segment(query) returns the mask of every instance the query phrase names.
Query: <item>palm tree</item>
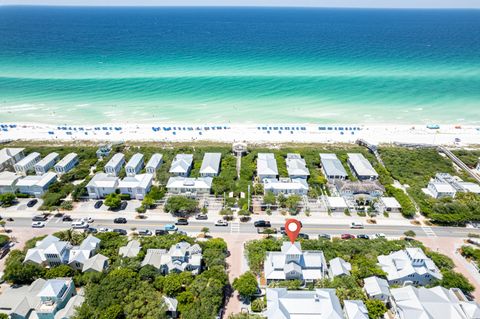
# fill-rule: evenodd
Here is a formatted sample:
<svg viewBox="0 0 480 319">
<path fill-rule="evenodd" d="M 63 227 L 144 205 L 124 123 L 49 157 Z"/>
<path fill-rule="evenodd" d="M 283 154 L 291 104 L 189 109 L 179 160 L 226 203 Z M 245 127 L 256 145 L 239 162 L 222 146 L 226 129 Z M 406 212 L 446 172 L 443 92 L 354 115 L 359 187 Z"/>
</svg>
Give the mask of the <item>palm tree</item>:
<svg viewBox="0 0 480 319">
<path fill-rule="evenodd" d="M 202 234 L 203 232 L 204 237 L 207 237 L 207 235 L 210 231 L 208 227 L 203 227 L 201 230 Z"/>
</svg>

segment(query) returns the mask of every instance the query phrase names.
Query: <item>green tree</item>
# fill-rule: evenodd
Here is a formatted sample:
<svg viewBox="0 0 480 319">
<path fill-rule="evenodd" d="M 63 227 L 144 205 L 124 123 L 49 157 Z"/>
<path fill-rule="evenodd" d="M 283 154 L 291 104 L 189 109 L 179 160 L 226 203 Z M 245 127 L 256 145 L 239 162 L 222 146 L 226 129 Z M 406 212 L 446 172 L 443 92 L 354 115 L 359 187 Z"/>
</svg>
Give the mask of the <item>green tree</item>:
<svg viewBox="0 0 480 319">
<path fill-rule="evenodd" d="M 210 231 L 211 230 L 207 227 L 202 227 L 201 232 L 203 233 L 204 237 L 207 237 L 207 235 Z"/>
<path fill-rule="evenodd" d="M 299 195 L 293 194 L 287 197 L 285 205 L 291 211 L 296 211 L 298 208 L 301 198 Z"/>
<path fill-rule="evenodd" d="M 276 203 L 276 198 L 273 192 L 269 191 L 264 195 L 263 202 L 264 204 L 269 205 L 275 205 Z"/>
<path fill-rule="evenodd" d="M 15 194 L 11 193 L 3 193 L 5 194 L 0 194 L 0 203 L 3 207 L 7 207 L 12 206 L 15 202 L 16 198 Z"/>
<path fill-rule="evenodd" d="M 52 279 L 62 277 L 72 277 L 75 273 L 73 269 L 67 265 L 60 265 L 55 267 L 51 268 L 46 271 L 45 278 L 50 279 Z"/>
<path fill-rule="evenodd" d="M 5 269 L 3 279 L 14 284 L 29 284 L 35 280 L 44 276 L 45 272 L 44 268 L 38 265 L 29 262 L 24 264 L 23 261 L 25 257 L 25 254 L 18 250 L 14 250 L 10 252 L 5 263 Z"/>
<path fill-rule="evenodd" d="M 140 270 L 138 274 L 139 274 L 141 280 L 144 280 L 149 282 L 153 282 L 159 274 L 157 269 L 154 266 L 150 265 L 144 265 Z"/>
<path fill-rule="evenodd" d="M 113 210 L 119 208 L 121 204 L 121 199 L 120 195 L 115 193 L 111 193 L 106 196 L 104 203 L 106 206 Z"/>
<path fill-rule="evenodd" d="M 160 319 L 167 318 L 166 313 L 166 306 L 163 301 L 162 295 L 145 282 L 141 282 L 136 288 L 128 293 L 125 298 L 124 312 L 126 318 L 151 318 Z"/>
<path fill-rule="evenodd" d="M 238 291 L 241 296 L 247 299 L 248 299 L 254 295 L 257 291 L 258 287 L 256 276 L 250 271 L 243 274 L 239 277 L 234 279 L 232 286 Z"/>
<path fill-rule="evenodd" d="M 180 293 L 183 290 L 182 279 L 179 274 L 173 273 L 166 275 L 163 282 L 163 291 L 167 296 L 174 297 Z"/>
<path fill-rule="evenodd" d="M 447 270 L 442 272 L 443 276 L 443 279 L 439 282 L 440 286 L 444 287 L 448 289 L 453 288 L 458 288 L 465 292 L 469 293 L 474 291 L 475 289 L 473 285 L 461 274 L 455 272 L 451 270 Z"/>
<path fill-rule="evenodd" d="M 370 319 L 378 319 L 383 318 L 385 313 L 387 312 L 387 308 L 383 302 L 379 300 L 369 299 L 365 301 L 365 306 L 366 306 L 368 310 L 368 314 Z"/>
<path fill-rule="evenodd" d="M 164 207 L 164 211 L 171 214 L 181 216 L 186 216 L 192 214 L 197 210 L 198 202 L 194 199 L 183 196 L 172 196 L 168 198 L 168 199 Z"/>
<path fill-rule="evenodd" d="M 9 319 L 8 315 L 3 313 L 0 313 L 0 319 Z"/>
<path fill-rule="evenodd" d="M 251 305 L 251 308 L 253 312 L 262 312 L 266 307 L 266 303 L 263 298 L 258 298 L 253 301 Z"/>
</svg>

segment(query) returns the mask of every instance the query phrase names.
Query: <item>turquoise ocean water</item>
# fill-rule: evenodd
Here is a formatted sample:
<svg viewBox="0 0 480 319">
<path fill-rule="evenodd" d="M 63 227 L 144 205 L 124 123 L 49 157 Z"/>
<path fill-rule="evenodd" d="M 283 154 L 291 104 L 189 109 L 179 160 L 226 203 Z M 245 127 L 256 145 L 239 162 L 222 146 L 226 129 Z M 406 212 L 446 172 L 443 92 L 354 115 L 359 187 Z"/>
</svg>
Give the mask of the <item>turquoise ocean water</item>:
<svg viewBox="0 0 480 319">
<path fill-rule="evenodd" d="M 95 124 L 109 122 L 151 123 L 155 122 L 232 123 L 440 123 L 480 124 L 480 10 L 373 10 L 230 8 L 74 8 L 52 7 L 0 7 L 0 121 Z"/>
</svg>

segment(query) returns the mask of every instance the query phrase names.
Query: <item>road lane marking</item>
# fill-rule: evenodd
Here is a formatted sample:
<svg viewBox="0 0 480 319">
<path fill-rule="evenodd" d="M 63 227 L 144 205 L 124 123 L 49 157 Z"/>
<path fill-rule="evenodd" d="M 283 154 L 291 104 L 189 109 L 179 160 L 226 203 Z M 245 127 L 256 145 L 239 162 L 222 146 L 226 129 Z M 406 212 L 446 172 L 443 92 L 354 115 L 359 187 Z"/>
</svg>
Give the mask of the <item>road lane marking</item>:
<svg viewBox="0 0 480 319">
<path fill-rule="evenodd" d="M 422 230 L 424 231 L 428 238 L 429 237 L 437 237 L 436 233 L 435 233 L 431 227 L 427 226 L 422 226 Z"/>
</svg>

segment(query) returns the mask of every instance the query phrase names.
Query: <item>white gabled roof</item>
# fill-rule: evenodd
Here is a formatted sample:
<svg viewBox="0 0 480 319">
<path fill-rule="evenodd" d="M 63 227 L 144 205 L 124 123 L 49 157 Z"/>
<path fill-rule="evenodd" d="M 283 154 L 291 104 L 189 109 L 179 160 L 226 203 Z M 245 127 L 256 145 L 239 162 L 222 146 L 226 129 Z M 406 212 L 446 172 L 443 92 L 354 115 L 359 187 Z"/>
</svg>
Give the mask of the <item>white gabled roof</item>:
<svg viewBox="0 0 480 319">
<path fill-rule="evenodd" d="M 119 181 L 118 187 L 121 188 L 139 188 L 146 189 L 152 183 L 153 179 L 153 174 L 146 173 L 148 174 L 138 174 L 134 176 L 128 176 Z"/>
<path fill-rule="evenodd" d="M 29 154 L 21 160 L 16 163 L 16 165 L 22 166 L 26 166 L 27 165 L 32 161 L 40 157 L 40 154 L 37 152 L 33 152 Z"/>
<path fill-rule="evenodd" d="M 344 300 L 344 308 L 346 316 L 346 319 L 369 319 L 368 312 L 368 311 L 363 301 L 359 300 Z"/>
<path fill-rule="evenodd" d="M 30 187 L 37 186 L 43 188 L 48 184 L 57 179 L 56 173 L 52 172 L 48 172 L 42 175 L 32 175 L 26 176 L 18 180 L 16 185 L 19 187 Z"/>
<path fill-rule="evenodd" d="M 175 188 L 202 189 L 209 189 L 211 188 L 213 179 L 210 177 L 189 178 L 185 177 L 170 177 L 167 183 L 167 189 L 171 188 Z"/>
<path fill-rule="evenodd" d="M 397 209 L 401 209 L 402 207 L 398 201 L 397 201 L 395 197 L 382 197 L 381 200 L 385 207 L 390 208 Z"/>
<path fill-rule="evenodd" d="M 55 152 L 51 152 L 53 153 L 50 153 L 38 162 L 37 161 L 36 166 L 44 167 L 45 166 L 49 165 L 51 162 L 56 161 L 59 156 L 59 154 Z"/>
<path fill-rule="evenodd" d="M 330 271 L 333 277 L 343 275 L 350 275 L 350 272 L 352 268 L 350 263 L 347 262 L 343 259 L 338 257 L 329 261 L 330 267 Z"/>
<path fill-rule="evenodd" d="M 162 160 L 163 156 L 162 154 L 156 153 L 154 154 L 153 154 L 146 165 L 146 169 L 147 168 L 159 169 L 158 168 Z"/>
<path fill-rule="evenodd" d="M 108 261 L 108 257 L 105 256 L 101 254 L 96 254 L 85 262 L 83 267 L 82 272 L 84 272 L 88 270 L 93 270 L 98 272 L 102 272 L 104 270 L 104 266 L 107 261 Z"/>
<path fill-rule="evenodd" d="M 288 155 L 287 153 L 286 163 L 287 169 L 289 176 L 308 176 L 310 175 L 305 161 L 299 154 L 295 154 L 289 153 Z"/>
<path fill-rule="evenodd" d="M 456 193 L 456 191 L 454 187 L 449 184 L 445 182 L 442 182 L 432 181 L 428 184 L 431 186 L 439 193 Z"/>
<path fill-rule="evenodd" d="M 117 187 L 119 178 L 115 176 L 111 176 L 105 173 L 98 173 L 94 175 L 94 176 L 89 182 L 86 186 L 87 187 L 96 187 L 111 188 L 115 188 Z"/>
<path fill-rule="evenodd" d="M 348 208 L 348 206 L 344 198 L 342 197 L 327 197 L 327 202 L 330 208 Z"/>
<path fill-rule="evenodd" d="M 144 155 L 140 153 L 135 153 L 129 160 L 126 165 L 126 168 L 136 168 L 139 164 L 139 163 L 143 161 L 143 159 Z"/>
<path fill-rule="evenodd" d="M 308 184 L 305 179 L 283 179 L 279 180 L 275 179 L 264 179 L 264 189 L 268 191 L 269 190 L 285 191 L 287 190 L 291 191 L 298 190 L 303 190 L 308 191 L 309 187 Z"/>
<path fill-rule="evenodd" d="M 218 174 L 219 172 L 220 163 L 221 159 L 221 153 L 205 153 L 204 156 L 200 170 L 200 174 Z"/>
<path fill-rule="evenodd" d="M 4 172 L 0 172 L 0 187 L 3 186 L 8 186 L 10 187 L 14 185 L 16 181 L 20 178 L 20 176 L 15 174 L 15 173 L 7 171 L 2 171 Z"/>
<path fill-rule="evenodd" d="M 63 279 L 49 279 L 45 284 L 42 289 L 38 294 L 39 297 L 59 297 L 60 292 L 61 292 L 64 287 L 69 285 L 70 278 L 68 281 Z"/>
<path fill-rule="evenodd" d="M 125 157 L 123 153 L 116 153 L 116 154 L 112 156 L 112 157 L 107 163 L 105 166 L 106 167 L 117 167 L 120 163 L 124 161 L 124 157 Z"/>
<path fill-rule="evenodd" d="M 257 164 L 257 175 L 278 175 L 278 172 L 276 160 L 273 153 L 258 153 Z"/>
<path fill-rule="evenodd" d="M 13 157 L 17 156 L 20 153 L 24 151 L 24 148 L 4 148 L 0 150 L 0 165 L 1 165 L 12 158 Z"/>
<path fill-rule="evenodd" d="M 376 296 L 381 295 L 390 296 L 390 290 L 388 282 L 384 279 L 374 276 L 363 279 L 365 280 L 364 281 L 364 289 L 368 296 Z"/>
<path fill-rule="evenodd" d="M 68 154 L 59 161 L 55 166 L 60 167 L 64 167 L 68 165 L 71 161 L 75 160 L 78 156 L 77 154 L 72 152 Z"/>
<path fill-rule="evenodd" d="M 378 176 L 378 174 L 373 167 L 369 161 L 360 153 L 348 153 L 349 162 L 353 167 L 356 173 L 360 176 Z"/>
<path fill-rule="evenodd" d="M 320 157 L 322 166 L 324 171 L 327 176 L 341 176 L 346 178 L 348 175 L 343 165 L 339 159 L 337 158 L 336 154 L 330 153 L 320 153 Z"/>
<path fill-rule="evenodd" d="M 137 240 L 130 240 L 127 245 L 119 248 L 119 255 L 126 257 L 132 258 L 137 256 L 141 249 L 141 246 L 139 241 Z"/>
<path fill-rule="evenodd" d="M 192 164 L 193 160 L 193 155 L 191 154 L 177 154 L 172 162 L 171 167 L 169 171 L 171 173 L 187 173 Z"/>
</svg>

